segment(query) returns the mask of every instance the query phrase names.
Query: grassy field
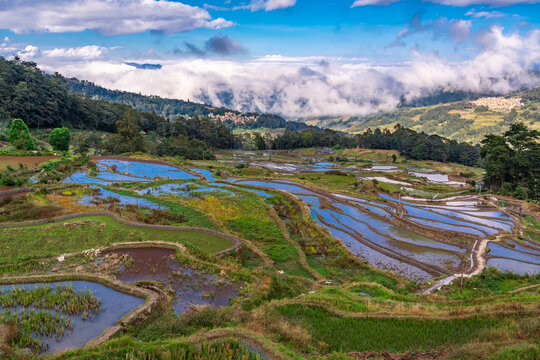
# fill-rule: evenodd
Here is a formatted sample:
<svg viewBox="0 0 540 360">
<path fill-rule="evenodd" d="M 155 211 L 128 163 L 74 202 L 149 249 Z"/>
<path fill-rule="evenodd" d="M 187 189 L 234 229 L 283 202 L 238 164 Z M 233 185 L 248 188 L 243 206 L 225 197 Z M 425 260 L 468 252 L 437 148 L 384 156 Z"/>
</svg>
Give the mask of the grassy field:
<svg viewBox="0 0 540 360">
<path fill-rule="evenodd" d="M 294 324 L 298 324 L 307 329 L 313 338 L 313 342 L 324 352 L 377 351 L 400 352 L 426 350 L 449 345 L 447 344 L 460 345 L 478 339 L 482 336 L 488 338 L 488 330 L 492 331 L 509 326 L 511 320 L 506 322 L 499 318 L 477 318 L 446 320 L 429 320 L 390 318 L 357 318 L 339 317 L 323 309 L 299 305 L 288 305 L 277 308 L 277 312 L 288 319 Z"/>
<path fill-rule="evenodd" d="M 76 252 L 120 242 L 155 241 L 162 241 L 184 243 L 194 247 L 208 254 L 223 250 L 231 246 L 231 242 L 223 238 L 208 234 L 196 232 L 172 231 L 131 227 L 120 223 L 109 217 L 84 217 L 69 220 L 65 222 L 21 228 L 8 228 L 0 231 L 0 265 L 11 264 L 33 259 L 51 257 L 66 253 Z M 69 225 L 82 222 L 82 225 Z"/>
</svg>

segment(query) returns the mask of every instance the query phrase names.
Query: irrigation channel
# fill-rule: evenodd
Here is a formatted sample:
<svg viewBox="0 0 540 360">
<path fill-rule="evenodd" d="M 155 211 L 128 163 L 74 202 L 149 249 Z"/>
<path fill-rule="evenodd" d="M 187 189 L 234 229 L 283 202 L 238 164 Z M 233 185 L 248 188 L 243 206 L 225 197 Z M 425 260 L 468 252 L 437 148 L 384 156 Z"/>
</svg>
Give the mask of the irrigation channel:
<svg viewBox="0 0 540 360">
<path fill-rule="evenodd" d="M 187 197 L 210 192 L 233 195 L 227 188 L 241 187 L 245 190 L 254 192 L 263 197 L 269 197 L 272 189 L 277 189 L 287 192 L 306 203 L 314 220 L 334 237 L 340 240 L 353 253 L 377 268 L 391 271 L 420 282 L 430 281 L 444 277 L 432 290 L 460 275 L 471 273 L 483 266 L 495 266 L 504 271 L 533 274 L 540 271 L 540 247 L 530 242 L 518 243 L 511 238 L 502 236 L 517 230 L 517 224 L 511 216 L 477 196 L 462 196 L 434 201 L 428 201 L 406 197 L 400 199 L 384 194 L 378 194 L 381 201 L 368 200 L 313 188 L 299 182 L 289 180 L 232 178 L 217 182 L 211 171 L 198 169 L 187 170 L 157 162 L 143 162 L 130 159 L 95 158 L 99 173 L 89 177 L 84 170 L 67 178 L 64 182 L 90 184 L 97 189 L 100 184 L 127 181 L 150 181 L 154 179 L 184 180 L 182 183 L 170 183 L 137 191 L 142 195 L 163 195 L 174 194 Z M 250 163 L 279 171 L 325 171 L 331 169 L 341 169 L 337 164 L 320 162 L 313 165 L 284 164 L 266 161 Z M 121 204 L 135 204 L 151 208 L 160 206 L 146 199 L 117 194 L 101 188 L 96 196 L 118 198 Z M 373 166 L 370 170 L 389 172 L 396 171 L 394 166 Z M 448 177 L 431 174 L 433 182 L 448 182 Z M 209 186 L 201 186 L 189 182 L 201 178 L 205 179 Z M 89 203 L 92 199 L 84 197 L 79 201 Z M 428 173 L 415 173 L 415 175 L 430 177 Z M 485 258 L 483 246 L 489 251 Z M 483 258 L 482 265 L 478 258 Z"/>
</svg>

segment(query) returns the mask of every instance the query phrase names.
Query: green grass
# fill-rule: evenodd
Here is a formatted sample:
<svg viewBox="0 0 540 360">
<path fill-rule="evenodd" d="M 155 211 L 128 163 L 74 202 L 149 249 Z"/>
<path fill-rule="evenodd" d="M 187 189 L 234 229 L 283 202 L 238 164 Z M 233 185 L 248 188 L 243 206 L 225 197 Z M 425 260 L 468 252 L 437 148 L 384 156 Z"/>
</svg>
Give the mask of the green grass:
<svg viewBox="0 0 540 360">
<path fill-rule="evenodd" d="M 343 352 L 358 351 L 381 351 L 400 352 L 426 350 L 449 345 L 465 344 L 470 341 L 480 338 L 487 329 L 492 329 L 506 326 L 506 322 L 502 319 L 494 318 L 476 318 L 444 320 L 430 320 L 387 318 L 344 318 L 336 316 L 324 309 L 298 305 L 286 305 L 278 308 L 277 312 L 293 323 L 306 328 L 313 338 L 314 343 L 324 342 L 324 352 L 339 351 Z"/>
<path fill-rule="evenodd" d="M 74 226 L 64 226 L 62 222 L 22 228 L 8 228 L 0 232 L 0 265 L 15 263 L 27 260 L 50 257 L 65 253 L 77 252 L 88 249 L 107 245 L 118 242 L 161 241 L 184 243 L 190 245 L 208 254 L 223 250 L 233 245 L 229 240 L 214 235 L 197 232 L 185 231 L 174 231 L 133 227 L 119 223 L 110 217 L 100 216 L 96 217 L 85 217 L 72 219 L 64 223 L 68 223 L 89 221 L 89 224 Z"/>
<path fill-rule="evenodd" d="M 89 359 L 98 360 L 135 360 L 139 359 L 188 360 L 208 359 L 221 360 L 235 359 L 248 360 L 256 360 L 261 358 L 256 353 L 252 352 L 245 346 L 236 340 L 225 340 L 211 344 L 203 343 L 196 345 L 180 340 L 175 340 L 163 342 L 141 343 L 125 337 L 108 342 L 104 345 L 97 348 L 81 349 L 73 351 L 69 351 L 54 357 L 55 360 L 68 359 L 74 359 L 85 360 Z"/>
</svg>

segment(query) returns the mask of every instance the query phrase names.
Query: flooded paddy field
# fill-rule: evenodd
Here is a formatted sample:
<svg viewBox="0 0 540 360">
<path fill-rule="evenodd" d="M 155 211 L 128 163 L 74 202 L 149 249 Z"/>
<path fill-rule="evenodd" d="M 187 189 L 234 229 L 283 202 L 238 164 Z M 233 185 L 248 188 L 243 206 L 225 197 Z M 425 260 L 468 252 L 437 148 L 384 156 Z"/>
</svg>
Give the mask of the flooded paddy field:
<svg viewBox="0 0 540 360">
<path fill-rule="evenodd" d="M 337 149 L 322 149 L 300 153 L 230 152 L 228 158 L 215 161 L 173 160 L 186 169 L 153 161 L 104 158 L 94 158 L 95 167 L 81 168 L 48 193 L 32 195 L 36 201 L 65 205 L 64 213 L 89 213 L 107 210 L 111 216 L 82 216 L 46 224 L 0 229 L 0 273 L 10 275 L 98 274 L 128 286 L 153 293 L 158 300 L 143 321 L 122 327 L 124 332 L 96 349 L 104 353 L 122 347 L 122 355 L 138 356 L 136 348 L 157 346 L 180 352 L 187 343 L 202 351 L 207 338 L 211 344 L 221 344 L 232 332 L 238 342 L 262 358 L 272 358 L 274 347 L 260 346 L 290 338 L 280 350 L 316 356 L 328 356 L 314 329 L 325 321 L 301 323 L 297 321 L 313 311 L 313 318 L 334 318 L 346 335 L 354 332 L 355 324 L 398 320 L 404 335 L 424 324 L 434 324 L 444 334 L 449 319 L 500 309 L 510 311 L 501 292 L 477 305 L 474 291 L 491 287 L 505 290 L 532 286 L 540 269 L 540 249 L 531 238 L 519 234 L 521 222 L 496 200 L 474 194 L 471 186 L 460 188 L 449 183 L 460 179 L 441 166 L 434 168 L 380 158 L 369 161 L 345 159 Z M 83 346 L 142 303 L 143 299 L 133 298 L 89 282 L 70 281 L 76 291 L 88 291 L 100 304 L 92 311 L 51 317 L 47 308 L 42 318 L 63 326 L 63 333 L 34 334 L 34 338 L 46 344 L 49 354 Z M 504 297 L 508 302 L 526 299 L 525 311 L 531 312 L 535 289 Z M 154 211 L 164 224 L 147 222 Z M 183 220 L 168 221 L 171 213 L 183 216 Z M 98 354 L 92 349 L 79 349 L 79 354 Z M 456 280 L 463 273 L 463 295 Z M 418 172 L 446 178 L 421 177 Z M 298 309 L 288 318 L 287 308 Z M 180 230 L 183 225 L 199 230 Z M 11 311 L 25 310 L 16 304 Z M 468 279 L 475 272 L 481 276 Z M 423 191 L 415 193 L 405 188 Z"/>
<path fill-rule="evenodd" d="M 206 305 L 214 307 L 229 306 L 232 300 L 238 296 L 240 285 L 215 275 L 196 270 L 183 265 L 175 260 L 176 250 L 159 247 L 139 247 L 135 248 L 122 248 L 103 252 L 100 257 L 96 259 L 97 264 L 111 258 L 125 258 L 117 271 L 116 278 L 123 281 L 130 282 L 153 280 L 161 283 L 171 290 L 173 297 L 172 306 L 177 314 L 182 314 L 194 305 Z"/>
<path fill-rule="evenodd" d="M 152 181 L 158 179 L 196 179 L 196 176 L 181 169 L 164 163 L 149 162 L 132 160 L 101 158 L 95 158 L 96 172 L 89 176 L 85 170 L 76 172 L 64 180 L 64 183 L 93 184 L 105 184 L 117 182 L 143 182 Z"/>
<path fill-rule="evenodd" d="M 25 330 L 26 344 L 30 346 L 40 344 L 36 351 L 40 352 L 55 353 L 69 349 L 81 347 L 99 335 L 108 328 L 115 325 L 122 317 L 142 304 L 144 300 L 136 297 L 124 294 L 100 284 L 83 281 L 63 281 L 61 282 L 20 284 L 12 285 L 0 285 L 0 316 L 6 316 L 11 313 L 11 318 L 18 317 L 18 321 Z M 84 298 L 92 298 L 97 302 L 95 308 L 87 305 L 79 299 L 78 303 L 82 303 L 80 311 L 77 307 L 77 301 L 67 302 L 71 295 L 81 294 Z M 54 303 L 55 294 L 62 300 Z"/>
<path fill-rule="evenodd" d="M 139 206 L 159 209 L 163 207 L 151 201 L 151 197 L 171 197 L 181 199 L 203 199 L 207 196 L 231 200 L 238 195 L 233 187 L 237 186 L 267 199 L 273 196 L 265 190 L 277 189 L 291 194 L 308 204 L 313 220 L 342 242 L 357 256 L 380 269 L 391 270 L 411 279 L 423 282 L 436 277 L 449 275 L 474 266 L 471 254 L 478 240 L 506 232 L 511 233 L 515 225 L 511 217 L 501 211 L 485 205 L 483 200 L 473 195 L 453 196 L 446 199 L 420 199 L 409 196 L 398 197 L 382 193 L 377 193 L 378 201 L 342 194 L 338 192 L 327 193 L 304 186 L 293 180 L 278 179 L 265 181 L 238 178 L 229 180 L 229 185 L 217 182 L 219 178 L 211 171 L 201 168 L 191 168 L 191 174 L 166 165 L 114 159 L 96 159 L 96 165 L 101 172 L 92 177 L 106 182 L 115 180 L 138 181 L 143 184 L 155 179 L 167 178 L 181 182 L 161 183 L 143 186 L 134 190 L 137 194 L 146 198 L 131 197 L 101 190 L 99 197 L 111 196 L 118 199 L 120 205 L 135 204 Z M 448 176 L 427 168 L 405 169 L 395 165 L 372 165 L 368 167 L 360 167 L 328 161 L 326 155 L 296 159 L 289 157 L 290 162 L 276 162 L 271 160 L 272 154 L 261 152 L 236 152 L 231 155 L 234 161 L 285 173 L 299 173 L 338 170 L 348 173 L 388 172 L 391 177 L 357 175 L 359 179 L 385 181 L 396 186 L 404 185 L 411 186 L 410 182 L 391 179 L 394 173 L 408 174 L 433 183 L 450 187 L 454 185 Z M 205 179 L 207 183 L 189 181 L 196 178 L 194 173 Z M 69 180 L 84 184 L 89 179 L 77 174 L 82 178 Z M 92 201 L 86 197 L 80 200 L 87 203 Z"/>
</svg>

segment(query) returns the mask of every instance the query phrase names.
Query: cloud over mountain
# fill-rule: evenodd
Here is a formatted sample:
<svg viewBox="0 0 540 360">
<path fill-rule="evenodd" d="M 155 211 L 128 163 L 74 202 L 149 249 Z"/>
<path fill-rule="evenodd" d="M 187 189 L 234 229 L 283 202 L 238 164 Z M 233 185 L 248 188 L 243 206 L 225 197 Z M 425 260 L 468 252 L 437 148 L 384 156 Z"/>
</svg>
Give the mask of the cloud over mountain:
<svg viewBox="0 0 540 360">
<path fill-rule="evenodd" d="M 381 110 L 388 110 L 398 106 L 402 94 L 411 100 L 427 95 L 440 89 L 503 93 L 540 83 L 529 71 L 540 63 L 540 30 L 534 30 L 525 37 L 515 33 L 505 34 L 501 27 L 493 27 L 481 35 L 478 40 L 482 50 L 476 57 L 459 62 L 450 62 L 436 56 L 416 55 L 410 62 L 391 66 L 381 66 L 368 64 L 361 59 L 302 57 L 289 58 L 281 56 L 270 56 L 242 62 L 197 58 L 159 61 L 163 68 L 150 72 L 117 62 L 91 61 L 61 63 L 46 59 L 42 66 L 49 71 L 59 71 L 65 75 L 93 81 L 106 87 L 169 97 L 202 101 L 218 106 L 226 106 L 241 110 L 274 112 L 293 117 L 328 115 L 365 114 Z"/>
</svg>

